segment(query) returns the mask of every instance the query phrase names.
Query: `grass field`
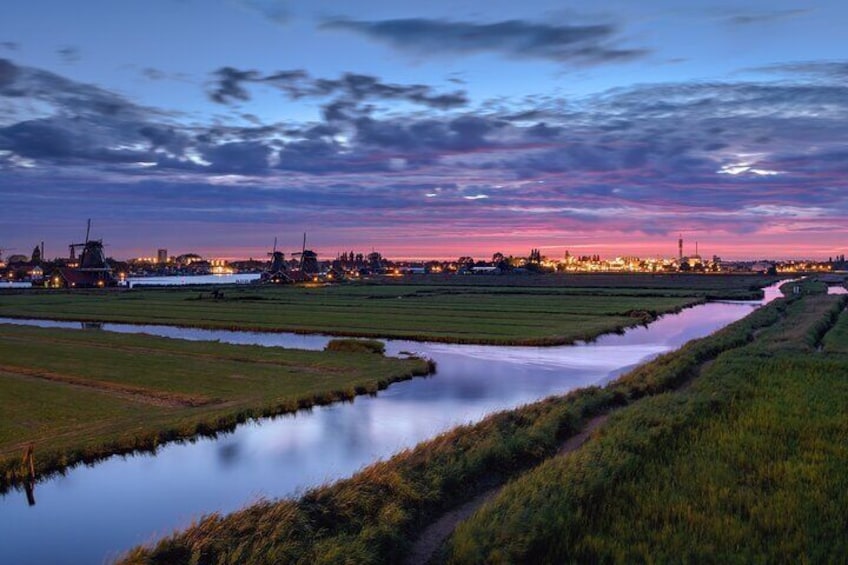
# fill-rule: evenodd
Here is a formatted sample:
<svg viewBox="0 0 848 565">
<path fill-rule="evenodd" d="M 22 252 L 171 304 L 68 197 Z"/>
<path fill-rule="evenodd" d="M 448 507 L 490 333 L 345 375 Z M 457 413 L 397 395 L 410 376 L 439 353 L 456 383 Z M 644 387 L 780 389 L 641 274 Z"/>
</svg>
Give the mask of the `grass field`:
<svg viewBox="0 0 848 565">
<path fill-rule="evenodd" d="M 578 562 L 840 562 L 848 552 L 848 473 L 848 420 L 844 417 L 848 399 L 848 338 L 844 296 L 808 296 L 792 302 L 781 321 L 759 333 L 753 344 L 721 354 L 688 389 L 643 400 L 614 414 L 599 435 L 571 457 L 551 459 L 515 481 L 456 531 L 444 560 L 451 563 Z M 817 350 L 823 337 L 824 351 Z"/>
<path fill-rule="evenodd" d="M 696 274 L 674 273 L 651 274 L 645 273 L 580 273 L 549 274 L 541 276 L 521 275 L 477 276 L 460 276 L 449 274 L 414 275 L 401 278 L 386 278 L 383 284 L 464 287 L 491 287 L 531 289 L 554 288 L 580 293 L 624 293 L 650 295 L 682 295 L 729 299 L 755 298 L 757 289 L 777 281 L 779 277 L 754 274 Z"/>
<path fill-rule="evenodd" d="M 226 429 L 249 418 L 295 411 L 299 408 L 351 398 L 356 394 L 372 393 L 394 381 L 430 372 L 427 360 L 389 358 L 370 352 L 334 351 L 316 352 L 176 340 L 137 335 L 0 325 L 0 488 L 20 478 L 20 461 L 24 446 L 34 443 L 37 474 L 48 473 L 80 461 L 90 462 L 109 454 L 152 448 L 163 442 Z"/>
<path fill-rule="evenodd" d="M 0 294 L 0 316 L 155 324 L 267 331 L 281 331 L 471 343 L 539 345 L 566 344 L 653 320 L 657 315 L 675 311 L 711 297 L 749 298 L 759 294 L 758 287 L 770 280 L 760 277 L 636 277 L 620 274 L 619 284 L 643 284 L 646 288 L 622 286 L 604 289 L 593 287 L 540 287 L 484 286 L 492 277 L 453 277 L 481 281 L 476 285 L 451 285 L 365 284 L 318 287 L 279 287 L 235 286 L 223 289 L 224 299 L 214 300 L 207 289 L 155 289 L 124 291 L 32 291 Z M 598 277 L 583 281 L 589 285 L 604 282 Z M 542 277 L 521 277 L 529 280 Z"/>
<path fill-rule="evenodd" d="M 622 406 L 638 406 L 649 396 L 673 389 L 698 374 L 703 365 L 725 352 L 740 348 L 769 333 L 769 328 L 788 316 L 794 324 L 799 308 L 790 309 L 788 301 L 777 301 L 708 337 L 692 341 L 679 350 L 660 357 L 602 388 L 592 387 L 491 416 L 477 424 L 458 428 L 383 462 L 376 463 L 351 478 L 310 491 L 300 499 L 263 502 L 227 516 L 212 515 L 148 548 L 137 548 L 126 555 L 126 563 L 338 563 L 402 563 L 417 535 L 436 517 L 497 484 L 516 477 L 550 458 L 564 440 L 579 432 L 589 418 Z M 641 437 L 642 428 L 633 431 L 646 444 L 655 437 L 648 433 Z M 493 543 L 508 543 L 508 538 L 495 538 Z M 524 512 L 532 516 L 535 510 L 529 505 Z M 511 562 L 539 562 L 520 558 Z M 801 323 L 792 328 L 810 328 Z M 488 531 L 479 534 L 488 540 Z"/>
</svg>

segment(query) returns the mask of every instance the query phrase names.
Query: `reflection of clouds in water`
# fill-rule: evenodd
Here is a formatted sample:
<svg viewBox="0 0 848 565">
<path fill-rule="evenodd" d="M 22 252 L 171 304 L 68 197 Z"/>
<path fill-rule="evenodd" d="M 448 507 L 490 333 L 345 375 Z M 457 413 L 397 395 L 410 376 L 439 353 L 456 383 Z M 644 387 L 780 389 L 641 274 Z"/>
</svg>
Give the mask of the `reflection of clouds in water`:
<svg viewBox="0 0 848 565">
<path fill-rule="evenodd" d="M 223 441 L 217 450 L 218 460 L 222 467 L 229 467 L 236 464 L 241 450 L 238 442 L 230 440 L 223 440 Z"/>
<path fill-rule="evenodd" d="M 653 354 L 667 350 L 663 345 L 630 345 L 608 346 L 590 344 L 558 347 L 512 347 L 466 346 L 458 348 L 430 346 L 424 354 L 438 359 L 444 354 L 464 356 L 492 363 L 507 363 L 524 366 L 531 365 L 537 367 L 553 368 L 600 369 L 616 367 L 622 364 L 635 362 Z"/>
</svg>

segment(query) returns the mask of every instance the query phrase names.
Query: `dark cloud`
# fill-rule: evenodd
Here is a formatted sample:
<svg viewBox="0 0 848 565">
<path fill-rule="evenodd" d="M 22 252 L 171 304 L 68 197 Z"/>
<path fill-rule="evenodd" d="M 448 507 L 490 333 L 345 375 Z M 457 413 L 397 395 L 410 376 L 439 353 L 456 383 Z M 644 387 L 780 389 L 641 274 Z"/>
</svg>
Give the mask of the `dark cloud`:
<svg viewBox="0 0 848 565">
<path fill-rule="evenodd" d="M 147 67 L 141 70 L 142 75 L 148 79 L 156 81 L 165 79 L 167 77 L 166 73 L 160 70 L 151 67 Z"/>
<path fill-rule="evenodd" d="M 174 73 L 151 67 L 140 68 L 141 75 L 145 78 L 152 81 L 161 81 L 168 80 L 186 82 L 190 81 L 189 75 L 182 73 Z"/>
<path fill-rule="evenodd" d="M 264 76 L 256 70 L 239 70 L 228 66 L 215 70 L 213 86 L 209 94 L 213 101 L 224 104 L 236 101 L 245 101 L 251 99 L 246 85 L 264 85 L 276 88 L 292 99 L 339 97 L 347 101 L 358 103 L 367 100 L 379 100 L 404 101 L 433 108 L 446 110 L 460 107 L 469 103 L 466 94 L 461 91 L 442 94 L 434 93 L 430 86 L 418 84 L 406 85 L 386 83 L 371 75 L 347 73 L 336 79 L 312 78 L 306 71 L 301 69 L 280 71 Z"/>
<path fill-rule="evenodd" d="M 738 13 L 729 15 L 725 17 L 725 21 L 732 25 L 742 26 L 756 24 L 765 24 L 783 20 L 792 19 L 811 13 L 814 10 L 807 8 L 802 9 L 780 9 Z"/>
<path fill-rule="evenodd" d="M 796 76 L 804 76 L 817 79 L 840 81 L 844 81 L 848 76 L 848 61 L 800 61 L 802 62 L 784 63 L 748 69 L 757 72 L 792 75 Z"/>
<path fill-rule="evenodd" d="M 70 64 L 78 62 L 80 60 L 81 56 L 80 52 L 78 48 L 73 46 L 66 46 L 56 50 L 56 52 L 61 58 L 64 62 Z"/>
<path fill-rule="evenodd" d="M 151 154 L 143 150 L 139 150 L 111 147 L 106 142 L 110 136 L 106 131 L 101 136 L 94 125 L 58 119 L 44 119 L 22 122 L 0 129 L 0 150 L 7 150 L 25 158 L 42 159 L 60 163 L 91 162 L 100 164 L 131 163 L 151 160 Z"/>
<path fill-rule="evenodd" d="M 403 152 L 404 156 L 413 161 L 427 156 L 431 160 L 434 154 L 473 151 L 495 145 L 487 136 L 497 131 L 501 126 L 499 120 L 470 116 L 461 116 L 448 120 L 429 119 L 419 120 L 378 120 L 366 116 L 355 121 L 356 140 L 366 146 Z"/>
<path fill-rule="evenodd" d="M 692 228 L 744 233 L 778 225 L 800 230 L 823 217 L 842 218 L 848 213 L 845 137 L 848 128 L 848 88 L 843 81 L 780 80 L 637 85 L 567 102 L 549 96 L 444 113 L 432 99 L 442 95 L 417 85 L 393 85 L 366 75 L 346 74 L 334 79 L 316 79 L 300 70 L 268 74 L 224 68 L 219 75 L 224 100 L 250 95 L 248 88 L 260 84 L 279 89 L 292 97 L 313 97 L 321 103 L 322 116 L 310 122 L 268 124 L 242 112 L 237 122 L 191 123 L 133 103 L 110 91 L 0 59 L 0 108 L 12 108 L 0 128 L 0 163 L 4 176 L 4 199 L 10 178 L 44 178 L 48 184 L 63 176 L 111 181 L 118 198 L 153 214 L 173 204 L 173 214 L 228 222 L 235 218 L 278 218 L 280 207 L 336 226 L 357 221 L 370 210 L 381 210 L 371 228 L 403 225 L 440 226 L 490 226 L 519 231 L 531 225 L 593 231 L 599 223 L 622 232 L 663 233 L 689 223 Z M 38 101 L 44 117 L 14 116 L 18 104 Z M 371 104 L 382 99 L 419 105 L 409 110 L 402 104 L 390 113 L 372 110 Z M 23 197 L 9 206 L 23 207 Z"/>
<path fill-rule="evenodd" d="M 18 67 L 8 60 L 4 59 L 0 59 L 0 92 L 7 91 L 6 88 L 12 85 L 16 81 L 18 74 Z"/>
<path fill-rule="evenodd" d="M 182 151 L 186 146 L 186 136 L 174 127 L 158 123 L 161 113 L 137 105 L 116 94 L 92 85 L 79 83 L 43 70 L 18 66 L 6 60 L 0 60 L 0 100 L 5 108 L 10 125 L 0 128 L 0 149 L 28 159 L 35 159 L 45 164 L 108 166 L 124 163 L 156 162 L 155 150 Z M 38 101 L 44 110 L 53 111 L 50 115 L 36 119 L 20 119 L 28 114 L 28 107 L 34 101 Z"/>
<path fill-rule="evenodd" d="M 214 87 L 209 93 L 210 98 L 215 102 L 225 104 L 237 101 L 245 101 L 250 99 L 250 94 L 244 86 L 245 83 L 254 82 L 260 78 L 260 74 L 256 71 L 249 70 L 243 71 L 228 66 L 220 68 L 213 73 L 215 77 Z"/>
<path fill-rule="evenodd" d="M 550 140 L 555 139 L 560 136 L 563 131 L 563 129 L 559 127 L 549 127 L 545 122 L 540 122 L 526 129 L 525 133 L 528 138 L 535 139 Z"/>
<path fill-rule="evenodd" d="M 17 99 L 22 100 L 37 100 L 58 109 L 64 114 L 75 117 L 105 117 L 128 119 L 139 119 L 150 112 L 136 105 L 119 95 L 93 85 L 76 82 L 50 72 L 29 67 L 20 67 L 9 61 L 0 59 L 0 96 L 6 97 L 8 102 L 13 102 Z"/>
<path fill-rule="evenodd" d="M 208 170 L 214 173 L 220 173 L 254 175 L 263 174 L 269 170 L 269 159 L 271 155 L 271 148 L 260 142 L 246 141 L 248 142 L 233 142 L 209 146 L 204 149 L 203 158 L 210 163 Z"/>
<path fill-rule="evenodd" d="M 418 18 L 375 21 L 362 21 L 346 19 L 335 19 L 324 22 L 322 28 L 350 31 L 387 43 L 395 48 L 421 56 L 466 54 L 485 52 L 499 53 L 514 58 L 533 58 L 581 64 L 598 64 L 630 60 L 646 56 L 649 50 L 637 48 L 622 48 L 617 45 L 619 30 L 613 24 L 583 25 L 551 25 L 520 20 L 510 20 L 492 23 L 480 23 L 425 19 Z"/>
<path fill-rule="evenodd" d="M 19 49 L 20 45 L 19 43 L 11 41 L 2 41 L 4 42 L 0 42 L 0 47 L 10 51 L 16 51 Z"/>
</svg>

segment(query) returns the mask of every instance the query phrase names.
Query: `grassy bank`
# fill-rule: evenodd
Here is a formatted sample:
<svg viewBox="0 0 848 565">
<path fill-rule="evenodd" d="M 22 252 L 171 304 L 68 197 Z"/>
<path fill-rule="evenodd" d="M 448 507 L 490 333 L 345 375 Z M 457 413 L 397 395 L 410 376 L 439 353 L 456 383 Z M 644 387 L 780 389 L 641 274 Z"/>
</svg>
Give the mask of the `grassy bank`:
<svg viewBox="0 0 848 565">
<path fill-rule="evenodd" d="M 43 475 L 79 462 L 90 462 L 111 454 L 154 448 L 167 441 L 226 430 L 250 418 L 285 413 L 315 405 L 353 398 L 356 394 L 373 393 L 392 382 L 430 372 L 427 360 L 387 358 L 374 353 L 375 346 L 364 352 L 338 351 L 315 352 L 165 339 L 148 336 L 0 325 L 0 488 L 21 479 L 20 459 L 25 446 L 35 445 L 36 474 Z"/>
<path fill-rule="evenodd" d="M 846 302 L 843 296 L 806 296 L 792 302 L 779 322 L 759 332 L 754 343 L 722 353 L 686 390 L 654 396 L 615 413 L 596 439 L 568 458 L 551 459 L 507 486 L 502 493 L 456 530 L 444 560 L 451 563 L 704 561 L 765 562 L 838 562 L 848 551 L 845 527 L 848 516 L 848 479 L 844 471 L 848 462 L 848 425 L 843 411 L 848 402 L 848 361 L 844 311 L 834 330 L 829 329 Z M 826 352 L 816 353 L 823 336 Z"/>
<path fill-rule="evenodd" d="M 629 277 L 632 284 L 662 283 L 669 286 L 600 288 L 590 287 L 526 287 L 471 285 L 362 284 L 321 287 L 268 287 L 239 285 L 223 289 L 223 298 L 214 300 L 208 290 L 171 288 L 124 291 L 37 291 L 0 293 L 0 317 L 33 318 L 170 325 L 210 328 L 333 334 L 343 336 L 396 338 L 447 342 L 513 345 L 556 345 L 591 339 L 600 335 L 651 321 L 659 315 L 677 311 L 711 297 L 749 297 L 761 294 L 756 285 L 767 282 L 764 278 L 698 277 L 667 283 L 665 278 L 639 280 Z M 722 280 L 721 288 L 687 287 L 694 280 Z"/>
<path fill-rule="evenodd" d="M 491 416 L 476 425 L 460 427 L 368 468 L 349 479 L 311 490 L 300 499 L 263 502 L 225 517 L 209 515 L 184 532 L 177 533 L 148 548 L 136 548 L 126 556 L 126 562 L 139 563 L 306 563 L 396 563 L 402 561 L 420 530 L 445 511 L 502 482 L 523 473 L 553 455 L 562 441 L 578 432 L 587 419 L 650 394 L 670 389 L 697 372 L 701 364 L 724 351 L 744 346 L 754 339 L 755 334 L 776 323 L 786 311 L 787 302 L 779 301 L 706 338 L 696 340 L 603 388 L 592 387 Z"/>
</svg>

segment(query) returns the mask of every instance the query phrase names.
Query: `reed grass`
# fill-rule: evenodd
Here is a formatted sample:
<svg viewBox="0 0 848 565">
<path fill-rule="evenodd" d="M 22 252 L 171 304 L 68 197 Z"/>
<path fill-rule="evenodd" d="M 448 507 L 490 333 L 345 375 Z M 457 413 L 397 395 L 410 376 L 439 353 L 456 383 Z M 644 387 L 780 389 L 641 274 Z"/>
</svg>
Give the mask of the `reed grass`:
<svg viewBox="0 0 848 565">
<path fill-rule="evenodd" d="M 845 307 L 845 298 L 812 296 L 787 302 L 783 317 L 748 346 L 730 349 L 718 356 L 688 389 L 645 399 L 614 414 L 598 437 L 568 458 L 551 459 L 507 486 L 500 495 L 457 529 L 443 558 L 448 563 L 733 561 L 738 562 L 839 562 L 845 556 L 848 543 L 845 533 L 848 484 L 844 470 L 848 460 L 848 424 L 843 416 L 848 394 L 848 355 L 815 353 L 816 336 L 829 333 L 823 319 L 831 320 Z M 792 349 L 784 349 L 788 335 L 806 337 Z"/>
</svg>

